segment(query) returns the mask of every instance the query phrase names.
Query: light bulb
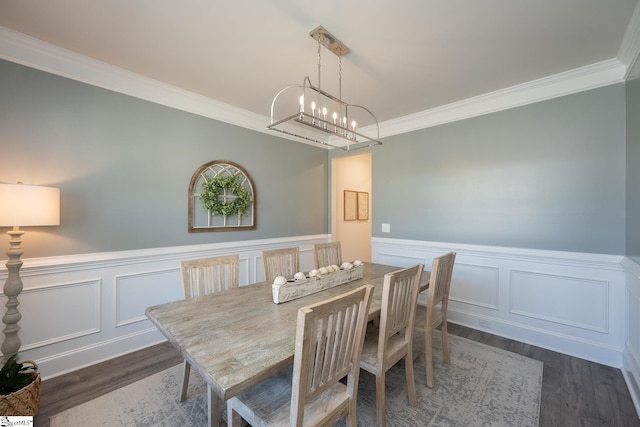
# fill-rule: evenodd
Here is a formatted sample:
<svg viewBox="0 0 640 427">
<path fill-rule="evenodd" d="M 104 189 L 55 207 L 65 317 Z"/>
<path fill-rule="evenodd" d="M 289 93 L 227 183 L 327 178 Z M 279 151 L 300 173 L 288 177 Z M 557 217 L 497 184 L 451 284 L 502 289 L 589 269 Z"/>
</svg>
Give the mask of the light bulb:
<svg viewBox="0 0 640 427">
<path fill-rule="evenodd" d="M 304 116 L 304 95 L 301 95 L 299 99 L 299 109 L 300 115 L 299 119 L 302 120 L 303 120 Z"/>
</svg>

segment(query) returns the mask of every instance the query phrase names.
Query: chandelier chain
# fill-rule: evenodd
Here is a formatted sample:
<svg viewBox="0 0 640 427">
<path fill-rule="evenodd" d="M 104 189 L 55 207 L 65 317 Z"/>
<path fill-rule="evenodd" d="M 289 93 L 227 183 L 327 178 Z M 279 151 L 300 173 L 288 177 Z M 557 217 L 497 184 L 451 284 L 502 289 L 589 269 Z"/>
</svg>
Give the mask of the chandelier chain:
<svg viewBox="0 0 640 427">
<path fill-rule="evenodd" d="M 340 55 L 338 56 L 339 58 L 339 98 L 342 99 L 342 50 L 340 47 L 339 50 Z"/>
<path fill-rule="evenodd" d="M 318 45 L 317 49 L 318 57 L 318 88 L 321 88 L 321 47 L 320 36 L 318 39 Z"/>
</svg>

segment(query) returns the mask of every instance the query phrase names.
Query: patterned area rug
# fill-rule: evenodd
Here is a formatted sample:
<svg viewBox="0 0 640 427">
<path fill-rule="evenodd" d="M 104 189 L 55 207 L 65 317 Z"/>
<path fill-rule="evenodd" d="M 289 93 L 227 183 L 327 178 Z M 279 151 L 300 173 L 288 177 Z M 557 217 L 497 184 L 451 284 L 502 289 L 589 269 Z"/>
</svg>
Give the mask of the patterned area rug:
<svg viewBox="0 0 640 427">
<path fill-rule="evenodd" d="M 451 365 L 441 363 L 439 334 L 434 341 L 434 365 L 435 383 L 433 389 L 426 388 L 426 380 L 422 334 L 417 334 L 415 350 L 419 356 L 415 363 L 416 384 L 418 404 L 415 408 L 408 405 L 404 367 L 402 362 L 387 373 L 386 397 L 387 425 L 392 426 L 490 426 L 521 427 L 538 426 L 542 383 L 543 363 L 538 361 L 449 334 Z M 181 372 L 181 364 L 51 417 L 51 427 L 120 426 L 206 426 L 206 387 L 197 374 L 191 373 L 189 399 L 181 403 L 177 401 Z M 365 372 L 361 372 L 358 400 L 358 426 L 375 426 L 375 377 Z"/>
</svg>

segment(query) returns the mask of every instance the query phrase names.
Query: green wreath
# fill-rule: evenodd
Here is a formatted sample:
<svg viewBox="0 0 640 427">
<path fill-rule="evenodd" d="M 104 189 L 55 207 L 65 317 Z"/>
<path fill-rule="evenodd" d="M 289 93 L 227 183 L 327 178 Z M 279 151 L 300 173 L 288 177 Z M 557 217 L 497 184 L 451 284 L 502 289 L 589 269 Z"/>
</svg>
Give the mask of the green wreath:
<svg viewBox="0 0 640 427">
<path fill-rule="evenodd" d="M 227 216 L 235 214 L 240 218 L 246 213 L 253 200 L 252 199 L 249 190 L 245 188 L 236 181 L 235 175 L 230 175 L 223 177 L 217 177 L 213 178 L 205 175 L 205 181 L 202 185 L 202 191 L 199 197 L 205 209 L 216 215 L 221 215 L 226 218 Z M 236 196 L 232 201 L 226 202 L 220 198 L 226 191 Z"/>
</svg>

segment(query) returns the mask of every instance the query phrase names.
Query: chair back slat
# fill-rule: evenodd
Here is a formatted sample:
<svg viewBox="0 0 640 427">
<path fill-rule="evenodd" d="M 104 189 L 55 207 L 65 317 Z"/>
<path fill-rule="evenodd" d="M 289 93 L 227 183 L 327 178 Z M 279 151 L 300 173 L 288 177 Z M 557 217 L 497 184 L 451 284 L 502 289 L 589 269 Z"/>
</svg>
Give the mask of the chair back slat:
<svg viewBox="0 0 640 427">
<path fill-rule="evenodd" d="M 304 406 L 306 402 L 316 398 L 344 377 L 348 376 L 348 392 L 355 403 L 356 397 L 361 353 L 367 321 L 370 302 L 374 287 L 370 285 L 365 285 L 353 291 L 310 306 L 301 308 L 298 312 L 292 388 L 291 425 L 302 425 Z"/>
<path fill-rule="evenodd" d="M 328 243 L 324 243 L 314 244 L 313 248 L 315 267 L 317 269 L 322 267 L 326 267 L 332 265 L 336 265 L 340 266 L 342 264 L 341 247 L 340 242 L 332 242 Z"/>
<path fill-rule="evenodd" d="M 268 250 L 262 251 L 263 264 L 266 282 L 272 282 L 278 276 L 283 276 L 290 278 L 296 273 L 300 271 L 299 251 L 299 247 L 292 247 L 290 248 Z"/>
<path fill-rule="evenodd" d="M 239 277 L 239 255 L 229 255 L 223 256 L 181 261 L 181 269 L 185 298 L 208 294 L 232 288 L 238 287 Z"/>
<path fill-rule="evenodd" d="M 412 267 L 386 274 L 384 280 L 382 304 L 380 324 L 380 332 L 381 336 L 379 342 L 380 347 L 385 347 L 389 338 L 400 332 L 407 334 L 412 333 L 419 286 L 424 264 L 419 264 Z M 411 337 L 407 335 L 407 340 Z"/>
<path fill-rule="evenodd" d="M 434 312 L 439 312 L 446 313 L 448 303 L 452 273 L 456 255 L 455 251 L 433 259 L 428 296 L 427 309 L 427 313 Z"/>
</svg>

